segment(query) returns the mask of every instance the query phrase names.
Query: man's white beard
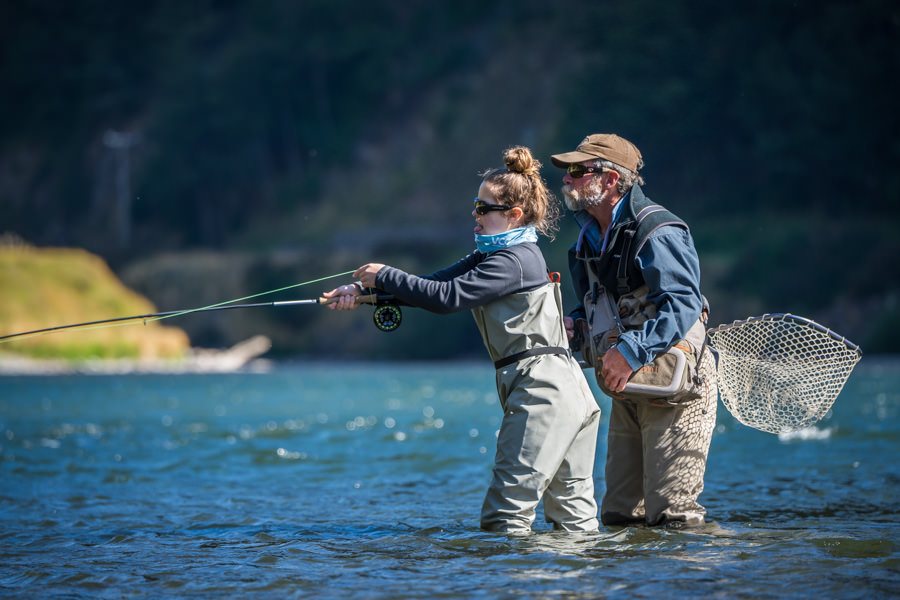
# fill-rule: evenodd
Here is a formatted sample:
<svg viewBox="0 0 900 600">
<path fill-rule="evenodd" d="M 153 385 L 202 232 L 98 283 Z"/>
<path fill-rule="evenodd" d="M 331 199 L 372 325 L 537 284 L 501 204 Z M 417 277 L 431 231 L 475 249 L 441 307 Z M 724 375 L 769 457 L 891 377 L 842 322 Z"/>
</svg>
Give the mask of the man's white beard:
<svg viewBox="0 0 900 600">
<path fill-rule="evenodd" d="M 601 186 L 595 185 L 596 178 L 582 188 L 582 194 L 576 191 L 569 185 L 563 185 L 562 192 L 567 208 L 575 212 L 589 208 L 601 204 L 605 197 Z"/>
</svg>

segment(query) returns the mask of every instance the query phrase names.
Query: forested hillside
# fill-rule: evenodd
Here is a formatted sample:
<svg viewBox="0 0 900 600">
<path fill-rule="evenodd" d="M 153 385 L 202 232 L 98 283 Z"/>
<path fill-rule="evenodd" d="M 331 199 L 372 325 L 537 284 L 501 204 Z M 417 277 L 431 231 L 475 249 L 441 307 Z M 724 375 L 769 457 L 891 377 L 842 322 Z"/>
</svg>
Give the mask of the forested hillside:
<svg viewBox="0 0 900 600">
<path fill-rule="evenodd" d="M 482 170 L 499 164 L 504 147 L 526 143 L 545 164 L 544 175 L 555 189 L 562 173 L 550 165 L 549 154 L 573 149 L 588 132 L 614 131 L 636 142 L 645 157 L 646 193 L 687 219 L 695 235 L 716 323 L 765 312 L 794 312 L 822 320 L 871 352 L 900 351 L 897 261 L 900 187 L 900 119 L 897 88 L 900 74 L 900 5 L 890 1 L 780 0 L 728 3 L 707 0 L 539 2 L 531 0 L 257 1 L 176 1 L 150 2 L 14 0 L 0 4 L 0 229 L 40 246 L 77 246 L 102 255 L 125 281 L 165 310 L 204 305 L 345 271 L 371 259 L 414 271 L 433 271 L 472 248 L 470 210 Z M 244 316 L 233 314 L 181 324 L 199 345 L 231 344 L 256 332 L 273 336 L 277 352 L 326 356 L 429 358 L 480 355 L 479 340 L 466 315 L 442 318 L 413 313 L 397 333 L 378 335 L 363 316 L 289 311 Z M 567 221 L 554 243 L 544 243 L 551 266 L 565 274 L 565 251 L 575 234 Z M 297 291 L 313 296 L 347 278 Z"/>
</svg>

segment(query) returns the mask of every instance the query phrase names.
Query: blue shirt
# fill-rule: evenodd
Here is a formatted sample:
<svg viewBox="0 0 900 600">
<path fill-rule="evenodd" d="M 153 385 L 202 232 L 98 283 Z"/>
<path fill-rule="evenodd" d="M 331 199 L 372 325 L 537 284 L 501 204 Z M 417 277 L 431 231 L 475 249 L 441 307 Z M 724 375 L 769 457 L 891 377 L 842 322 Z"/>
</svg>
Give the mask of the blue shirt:
<svg viewBox="0 0 900 600">
<path fill-rule="evenodd" d="M 627 331 L 620 336 L 616 347 L 634 370 L 653 361 L 655 357 L 682 339 L 700 316 L 704 302 L 700 290 L 700 274 L 699 261 L 690 232 L 680 227 L 665 226 L 652 233 L 636 257 L 636 262 L 649 289 L 648 300 L 654 303 L 658 312 L 657 317 L 644 323 L 641 328 Z M 575 214 L 576 222 L 583 225 L 579 239 L 569 252 L 574 253 L 575 247 L 587 245 L 590 255 L 598 256 L 601 248 L 605 248 L 606 236 L 621 216 L 623 207 L 629 198 L 627 194 L 613 209 L 613 221 L 601 237 L 598 223 L 588 212 L 580 211 Z M 583 299 L 587 289 L 584 261 L 570 259 L 574 288 L 580 303 L 570 315 L 574 318 L 585 318 Z"/>
</svg>

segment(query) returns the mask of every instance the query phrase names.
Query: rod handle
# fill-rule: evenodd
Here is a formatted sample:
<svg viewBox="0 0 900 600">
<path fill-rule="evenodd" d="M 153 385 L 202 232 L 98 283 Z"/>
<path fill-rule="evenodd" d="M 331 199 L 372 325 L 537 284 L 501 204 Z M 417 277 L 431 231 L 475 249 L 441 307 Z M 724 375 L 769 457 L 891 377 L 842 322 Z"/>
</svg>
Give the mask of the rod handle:
<svg viewBox="0 0 900 600">
<path fill-rule="evenodd" d="M 361 295 L 355 297 L 357 304 L 374 304 L 377 302 L 377 298 L 376 294 L 370 294 L 368 295 Z M 325 305 L 331 304 L 337 301 L 341 296 L 337 296 L 329 298 L 321 297 L 318 298 L 318 303 Z"/>
</svg>

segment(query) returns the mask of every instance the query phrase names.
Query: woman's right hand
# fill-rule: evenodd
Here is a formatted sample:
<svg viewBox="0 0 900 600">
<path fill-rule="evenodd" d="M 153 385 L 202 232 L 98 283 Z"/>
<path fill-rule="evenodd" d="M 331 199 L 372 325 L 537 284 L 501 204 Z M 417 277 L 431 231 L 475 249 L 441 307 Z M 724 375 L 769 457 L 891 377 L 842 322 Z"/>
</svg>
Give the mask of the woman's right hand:
<svg viewBox="0 0 900 600">
<path fill-rule="evenodd" d="M 323 298 L 327 299 L 326 307 L 331 310 L 352 310 L 358 307 L 357 297 L 361 295 L 359 287 L 354 284 L 344 285 L 322 294 Z"/>
</svg>

